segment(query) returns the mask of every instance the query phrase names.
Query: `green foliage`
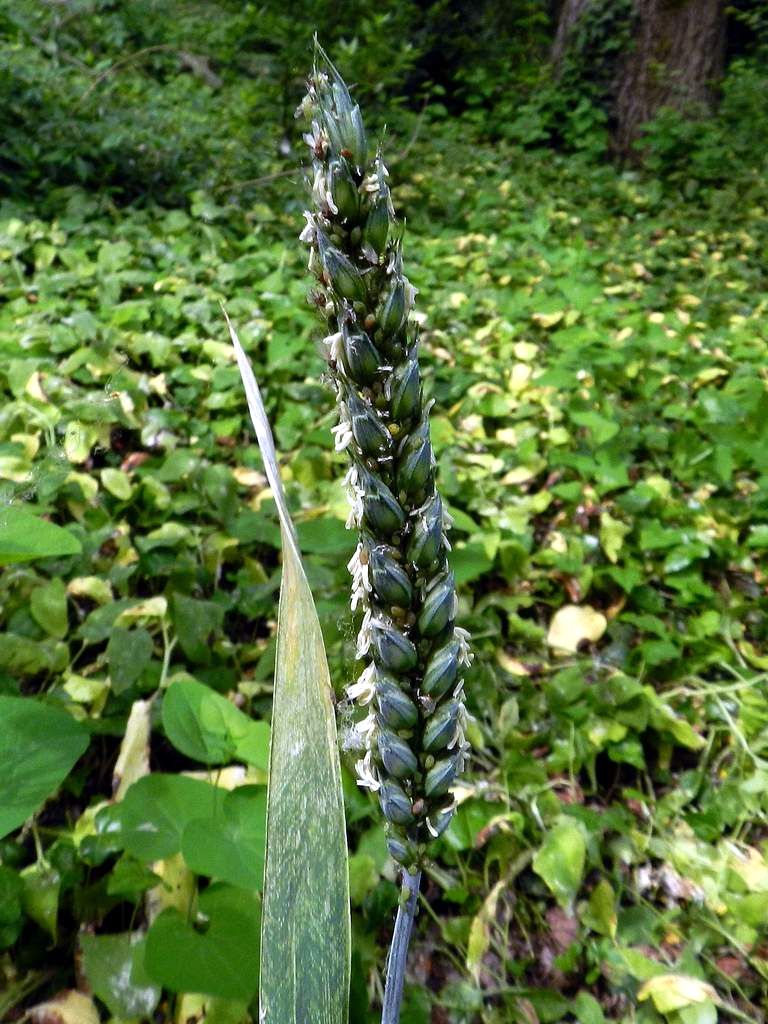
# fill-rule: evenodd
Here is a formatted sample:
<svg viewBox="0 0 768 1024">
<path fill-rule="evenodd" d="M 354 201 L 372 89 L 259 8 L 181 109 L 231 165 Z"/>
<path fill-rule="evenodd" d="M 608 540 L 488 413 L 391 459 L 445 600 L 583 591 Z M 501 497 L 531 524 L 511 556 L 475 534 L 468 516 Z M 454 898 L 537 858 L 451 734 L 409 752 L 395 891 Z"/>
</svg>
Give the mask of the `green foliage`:
<svg viewBox="0 0 768 1024">
<path fill-rule="evenodd" d="M 59 709 L 28 701 L 18 697 L 0 696 L 0 752 L 3 768 L 0 784 L 0 839 L 17 828 L 34 813 L 47 798 L 54 794 L 88 745 L 88 734 L 85 728 Z M 50 735 L 56 735 L 56 745 L 50 743 Z"/>
<path fill-rule="evenodd" d="M 185 915 L 173 908 L 166 909 L 155 921 L 149 931 L 146 942 L 145 969 L 149 976 L 173 992 L 197 991 L 210 995 L 247 1002 L 254 996 L 258 982 L 258 966 L 260 927 L 260 905 L 252 892 L 216 882 L 201 893 L 198 906 L 199 927 L 190 924 Z"/>
<path fill-rule="evenodd" d="M 503 96 L 494 117 L 488 121 L 489 129 L 495 120 L 495 133 L 526 146 L 548 145 L 581 153 L 591 159 L 604 158 L 610 143 L 609 129 L 613 110 L 613 91 L 620 62 L 631 46 L 635 19 L 632 0 L 593 0 L 569 31 L 566 44 L 555 66 L 542 61 L 535 65 L 537 71 L 524 93 Z"/>
<path fill-rule="evenodd" d="M 683 115 L 671 109 L 662 110 L 646 127 L 639 145 L 643 149 L 645 166 L 650 173 L 659 175 L 689 195 L 705 187 L 742 183 L 742 187 L 750 187 L 765 170 L 765 155 L 768 150 L 768 76 L 765 70 L 765 58 L 768 48 L 764 48 L 758 58 L 733 60 L 722 84 L 722 98 L 716 114 L 708 118 L 703 112 L 700 118 Z"/>
<path fill-rule="evenodd" d="M 393 127 L 392 181 L 409 228 L 409 265 L 420 293 L 422 361 L 441 486 L 454 519 L 452 556 L 464 622 L 474 634 L 478 657 L 467 682 L 476 753 L 453 825 L 438 842 L 414 942 L 419 979 L 407 992 L 403 1020 L 619 1022 L 710 1024 L 716 989 L 720 1018 L 759 1020 L 765 1004 L 768 622 L 764 561 L 768 542 L 765 215 L 762 73 L 747 48 L 722 84 L 725 117 L 694 126 L 660 120 L 647 131 L 649 173 L 614 167 L 551 149 L 524 103 L 495 121 L 493 147 L 485 115 L 498 84 L 462 71 L 468 114 L 428 106 L 414 142 L 406 113 Z M 211 146 L 235 115 L 276 144 L 283 130 L 282 109 L 217 59 L 211 65 L 226 84 L 214 91 L 160 50 L 107 75 L 81 109 L 106 123 L 128 108 L 127 149 L 157 113 L 158 149 L 136 165 L 80 129 L 65 69 L 54 88 L 52 65 L 33 72 L 42 100 L 6 127 L 14 186 L 71 179 L 82 151 L 85 181 L 105 180 L 131 194 L 190 172 L 176 206 L 116 206 L 110 196 L 67 186 L 0 206 L 0 476 L 4 509 L 30 502 L 30 515 L 66 530 L 71 547 L 38 549 L 43 533 L 23 530 L 31 557 L 0 572 L 0 695 L 57 722 L 32 729 L 40 773 L 0 715 L 4 770 L 0 800 L 20 799 L 0 849 L 0 1017 L 18 1013 L 75 983 L 79 955 L 103 1017 L 207 1015 L 210 1022 L 255 1019 L 256 966 L 249 958 L 239 979 L 204 964 L 223 949 L 235 964 L 258 927 L 259 808 L 263 803 L 282 539 L 219 311 L 224 298 L 254 360 L 285 464 L 287 490 L 338 691 L 351 679 L 354 648 L 344 565 L 352 553 L 337 457 L 327 450 L 334 398 L 320 384 L 313 312 L 306 306 L 297 182 L 279 181 L 240 207 L 229 192 L 202 189 L 200 176 L 256 176 L 276 166 L 249 143 L 248 167 L 210 160 Z M 371 999 L 398 896 L 374 806 L 350 776 L 355 754 L 345 752 L 342 776 L 349 833 L 354 946 L 353 1022 L 377 1019 Z M 554 614 L 568 605 L 604 618 L 603 635 L 558 654 L 547 643 Z M 131 36 L 82 48 L 96 72 L 162 38 L 137 6 Z M 372 25 L 365 44 L 343 50 L 344 71 L 375 93 L 373 66 L 393 57 L 386 32 Z M 134 5 L 67 8 L 74 16 L 49 37 L 108 34 Z M 180 74 L 201 105 L 197 121 L 171 120 Z M 38 57 L 18 50 L 0 84 L 6 99 Z M 533 123 L 529 140 L 518 123 L 510 145 L 503 134 L 518 114 Z M 52 736 L 78 735 L 65 765 Z M 241 748 L 243 715 L 253 722 L 254 754 Z M 190 998 L 174 989 L 207 987 L 233 994 Z M 228 32 L 223 19 L 206 22 L 212 43 Z M 115 803 L 111 776 L 122 745 L 123 758 Z M 176 145 L 193 157 L 180 172 Z"/>
<path fill-rule="evenodd" d="M 0 564 L 7 565 L 38 559 L 77 554 L 81 553 L 81 546 L 78 540 L 66 530 L 39 517 L 34 516 L 24 509 L 14 506 L 5 506 L 2 510 L 0 522 Z"/>
</svg>

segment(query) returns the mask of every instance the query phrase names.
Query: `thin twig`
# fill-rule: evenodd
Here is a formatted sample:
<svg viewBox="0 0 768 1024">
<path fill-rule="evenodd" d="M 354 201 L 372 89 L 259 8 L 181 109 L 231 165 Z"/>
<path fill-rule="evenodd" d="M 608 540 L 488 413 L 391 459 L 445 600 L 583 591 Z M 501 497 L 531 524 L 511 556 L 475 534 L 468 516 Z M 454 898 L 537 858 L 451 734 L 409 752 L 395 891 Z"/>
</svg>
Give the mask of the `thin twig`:
<svg viewBox="0 0 768 1024">
<path fill-rule="evenodd" d="M 214 188 L 214 192 L 220 192 L 261 185 L 288 176 L 295 176 L 297 172 L 295 167 L 275 172 L 256 178 L 220 184 Z"/>
<path fill-rule="evenodd" d="M 400 153 L 394 155 L 388 162 L 394 164 L 406 159 L 416 142 L 421 130 L 430 97 L 426 97 L 423 104 L 416 121 L 414 130 L 409 140 Z"/>
<path fill-rule="evenodd" d="M 155 44 L 131 53 L 116 61 L 96 75 L 94 80 L 80 97 L 75 107 L 77 111 L 103 81 L 120 68 L 153 53 L 170 51 L 179 54 L 184 53 L 178 47 L 172 44 Z"/>
<path fill-rule="evenodd" d="M 401 1004 L 404 986 L 407 955 L 417 904 L 421 875 L 420 869 L 414 875 L 404 870 L 402 884 L 401 897 L 387 962 L 385 991 L 382 1012 L 381 1024 L 399 1024 Z"/>
</svg>

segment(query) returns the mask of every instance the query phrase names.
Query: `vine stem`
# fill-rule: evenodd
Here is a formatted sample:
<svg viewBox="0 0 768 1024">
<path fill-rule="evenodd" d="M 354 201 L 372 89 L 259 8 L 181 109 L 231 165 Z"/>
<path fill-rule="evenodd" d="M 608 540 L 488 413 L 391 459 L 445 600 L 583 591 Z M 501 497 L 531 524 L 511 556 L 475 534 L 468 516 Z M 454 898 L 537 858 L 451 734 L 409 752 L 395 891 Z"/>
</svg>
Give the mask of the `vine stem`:
<svg viewBox="0 0 768 1024">
<path fill-rule="evenodd" d="M 403 871 L 401 896 L 387 962 L 385 991 L 382 1012 L 381 1024 L 399 1024 L 400 1012 L 404 986 L 407 955 L 413 923 L 416 911 L 421 877 L 421 870 L 413 874 Z"/>
</svg>

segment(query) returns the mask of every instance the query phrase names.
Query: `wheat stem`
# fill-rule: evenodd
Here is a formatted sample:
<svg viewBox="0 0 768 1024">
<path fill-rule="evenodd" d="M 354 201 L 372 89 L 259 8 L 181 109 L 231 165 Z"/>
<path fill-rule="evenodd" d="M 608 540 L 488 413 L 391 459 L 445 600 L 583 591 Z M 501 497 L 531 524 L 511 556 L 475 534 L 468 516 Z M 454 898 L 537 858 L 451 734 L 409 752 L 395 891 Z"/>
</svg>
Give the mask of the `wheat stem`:
<svg viewBox="0 0 768 1024">
<path fill-rule="evenodd" d="M 402 890 L 397 916 L 387 962 L 385 991 L 382 1012 L 381 1024 L 398 1024 L 399 1020 L 404 986 L 407 955 L 417 905 L 421 875 L 420 869 L 413 874 L 404 869 L 402 876 Z"/>
</svg>

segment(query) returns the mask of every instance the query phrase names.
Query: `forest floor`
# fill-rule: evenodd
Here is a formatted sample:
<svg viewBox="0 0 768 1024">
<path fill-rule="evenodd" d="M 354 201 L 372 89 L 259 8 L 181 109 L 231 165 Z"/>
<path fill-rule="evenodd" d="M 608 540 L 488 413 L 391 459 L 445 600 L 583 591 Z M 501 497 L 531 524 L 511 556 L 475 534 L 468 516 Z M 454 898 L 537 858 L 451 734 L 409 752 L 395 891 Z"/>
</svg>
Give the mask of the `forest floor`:
<svg viewBox="0 0 768 1024">
<path fill-rule="evenodd" d="M 403 1023 L 609 1021 L 684 1024 L 763 1020 L 768 990 L 768 398 L 768 191 L 763 183 L 683 197 L 639 176 L 543 153 L 465 147 L 448 138 L 415 146 L 407 162 L 390 166 L 395 206 L 406 217 L 405 270 L 419 290 L 417 310 L 440 484 L 454 519 L 452 560 L 460 588 L 460 623 L 473 633 L 476 659 L 466 684 L 476 751 L 453 825 L 437 845 L 418 921 Z M 137 907 L 155 879 L 141 858 L 104 844 L 87 809 L 110 796 L 110 777 L 132 703 L 170 680 L 193 677 L 234 698 L 255 717 L 269 717 L 280 538 L 221 313 L 224 301 L 262 382 L 339 693 L 353 674 L 353 627 L 344 565 L 353 547 L 340 480 L 343 459 L 332 451 L 333 397 L 324 383 L 300 232 L 304 186 L 290 179 L 245 211 L 197 193 L 183 209 L 122 207 L 74 189 L 48 198 L 45 211 L 7 202 L 0 206 L 0 492 L 69 525 L 83 541 L 83 555 L 6 569 L 0 577 L 0 694 L 43 693 L 90 722 L 97 739 L 33 834 L 0 843 L 0 972 L 22 992 L 25 977 L 39 993 L 73 985 L 77 927 L 121 935 L 137 924 Z M 353 1022 L 371 1022 L 397 889 L 374 805 L 346 773 L 354 937 Z M 11 898 L 18 873 L 43 862 L 59 875 L 44 904 Z M 157 721 L 151 749 L 152 769 L 178 773 L 197 766 L 172 749 Z"/>
</svg>

